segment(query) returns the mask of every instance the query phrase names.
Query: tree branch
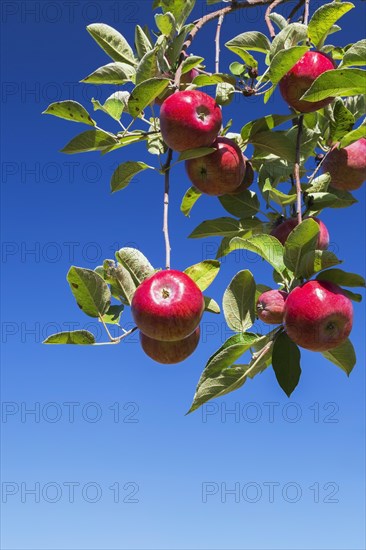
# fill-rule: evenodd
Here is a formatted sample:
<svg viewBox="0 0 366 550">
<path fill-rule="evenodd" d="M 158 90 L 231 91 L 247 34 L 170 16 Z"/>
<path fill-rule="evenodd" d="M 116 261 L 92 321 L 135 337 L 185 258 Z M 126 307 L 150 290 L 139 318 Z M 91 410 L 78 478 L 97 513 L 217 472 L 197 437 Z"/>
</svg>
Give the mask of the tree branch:
<svg viewBox="0 0 366 550">
<path fill-rule="evenodd" d="M 301 7 L 304 3 L 304 0 L 299 0 L 299 1 L 291 11 L 287 19 L 288 22 L 290 22 L 293 17 L 296 13 Z"/>
<path fill-rule="evenodd" d="M 304 13 L 303 19 L 303 23 L 306 25 L 308 25 L 309 17 L 310 4 L 310 0 L 305 0 Z"/>
<path fill-rule="evenodd" d="M 168 219 L 169 205 L 169 199 L 170 177 L 170 171 L 173 151 L 169 147 L 168 152 L 167 160 L 163 167 L 164 173 L 165 186 L 164 193 L 164 202 L 163 225 L 163 230 L 165 241 L 166 256 L 166 260 L 165 265 L 166 265 L 166 269 L 170 269 L 170 253 L 171 251 L 169 233 Z"/>
<path fill-rule="evenodd" d="M 277 6 L 282 3 L 282 0 L 274 0 L 268 7 L 265 14 L 265 21 L 267 25 L 271 39 L 275 38 L 276 34 L 276 33 L 271 20 L 270 15 L 273 9 Z"/>
<path fill-rule="evenodd" d="M 222 24 L 225 16 L 224 14 L 221 14 L 218 19 L 217 30 L 216 29 L 215 42 L 216 53 L 215 56 L 215 73 L 219 73 L 220 55 L 220 36 Z"/>
<path fill-rule="evenodd" d="M 303 115 L 300 115 L 298 119 L 298 130 L 297 134 L 295 160 L 294 171 L 294 175 L 296 187 L 296 192 L 297 198 L 296 205 L 296 209 L 298 224 L 302 223 L 302 193 L 300 177 L 301 140 L 303 127 Z"/>
</svg>

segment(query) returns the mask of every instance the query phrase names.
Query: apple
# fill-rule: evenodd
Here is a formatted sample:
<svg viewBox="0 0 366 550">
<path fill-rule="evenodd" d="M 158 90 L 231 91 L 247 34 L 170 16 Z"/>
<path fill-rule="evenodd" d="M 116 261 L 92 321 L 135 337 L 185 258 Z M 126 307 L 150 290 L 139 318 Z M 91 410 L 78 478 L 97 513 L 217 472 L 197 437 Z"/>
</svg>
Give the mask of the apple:
<svg viewBox="0 0 366 550">
<path fill-rule="evenodd" d="M 256 307 L 258 318 L 262 321 L 268 324 L 278 324 L 282 323 L 284 314 L 284 307 L 288 294 L 287 292 L 275 289 L 273 290 L 266 291 L 260 295 L 257 301 Z"/>
<path fill-rule="evenodd" d="M 254 180 L 254 172 L 252 164 L 244 155 L 245 165 L 245 172 L 244 177 L 240 185 L 231 194 L 238 194 L 244 191 L 250 187 Z"/>
<path fill-rule="evenodd" d="M 353 315 L 353 307 L 350 300 L 339 286 L 331 282 L 312 280 L 292 290 L 286 299 L 284 310 L 284 323 L 286 331 L 290 339 L 303 348 L 314 351 L 327 351 L 340 345 L 347 339 L 352 329 Z"/>
<path fill-rule="evenodd" d="M 366 139 L 362 138 L 341 149 L 333 149 L 326 157 L 323 162 L 323 171 L 328 172 L 331 176 L 331 186 L 337 189 L 350 191 L 358 189 L 366 179 Z"/>
<path fill-rule="evenodd" d="M 280 91 L 283 98 L 288 104 L 292 108 L 300 112 L 305 113 L 316 111 L 332 102 L 334 98 L 330 97 L 316 102 L 311 102 L 300 99 L 305 92 L 309 89 L 317 77 L 326 71 L 333 70 L 335 66 L 334 62 L 326 55 L 317 51 L 307 51 L 301 58 L 284 77 L 280 80 L 279 85 Z"/>
<path fill-rule="evenodd" d="M 237 144 L 232 140 L 225 137 L 218 137 L 211 146 L 217 150 L 210 154 L 196 158 L 190 159 L 185 162 L 186 171 L 193 185 L 202 192 L 209 195 L 218 196 L 235 191 L 239 186 L 243 180 L 245 172 L 245 161 L 241 150 Z"/>
<path fill-rule="evenodd" d="M 156 273 L 144 280 L 136 290 L 133 296 L 131 307 L 132 316 L 137 326 L 145 335 L 157 340 L 168 341 L 181 340 L 193 333 L 199 324 L 205 307 L 203 294 L 196 284 L 189 276 L 182 272 L 174 270 L 164 270 Z"/>
<path fill-rule="evenodd" d="M 193 333 L 187 337 L 181 340 L 171 341 L 161 341 L 153 339 L 140 332 L 140 342 L 145 353 L 152 359 L 157 362 L 164 364 L 174 364 L 183 361 L 193 353 L 198 346 L 200 335 L 200 327 L 197 327 Z"/>
<path fill-rule="evenodd" d="M 186 90 L 179 91 L 170 96 L 163 102 L 160 112 L 160 126 L 163 138 L 166 144 L 172 149 L 179 152 L 200 147 L 210 147 L 215 140 L 221 128 L 222 120 L 222 114 L 219 106 L 212 97 L 198 90 Z"/>
<path fill-rule="evenodd" d="M 189 84 L 191 84 L 194 78 L 199 75 L 199 71 L 194 68 L 189 71 L 181 76 L 180 83 L 180 90 L 184 90 Z M 154 103 L 161 107 L 166 98 L 174 94 L 175 90 L 174 86 L 169 85 L 163 93 L 159 96 L 155 98 Z M 168 78 L 171 78 L 171 75 L 167 75 Z"/>
<path fill-rule="evenodd" d="M 271 230 L 270 234 L 275 237 L 284 245 L 288 237 L 291 232 L 298 224 L 297 218 L 290 218 L 277 225 Z M 320 229 L 319 235 L 318 237 L 317 248 L 321 250 L 326 250 L 329 245 L 329 233 L 324 223 L 318 218 L 312 217 L 319 225 Z"/>
</svg>

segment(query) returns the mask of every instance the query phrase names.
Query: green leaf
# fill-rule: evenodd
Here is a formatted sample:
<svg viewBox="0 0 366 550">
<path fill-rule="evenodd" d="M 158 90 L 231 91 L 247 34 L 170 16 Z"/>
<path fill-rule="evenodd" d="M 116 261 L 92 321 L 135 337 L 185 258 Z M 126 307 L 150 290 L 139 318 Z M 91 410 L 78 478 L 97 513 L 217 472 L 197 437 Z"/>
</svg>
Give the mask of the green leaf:
<svg viewBox="0 0 366 550">
<path fill-rule="evenodd" d="M 195 0 L 160 0 L 156 3 L 156 7 L 158 6 L 162 7 L 164 13 L 171 12 L 174 17 L 179 31 L 189 16 L 195 4 Z"/>
<path fill-rule="evenodd" d="M 231 73 L 236 76 L 240 76 L 244 74 L 246 70 L 246 65 L 238 62 L 234 62 L 230 64 L 229 68 Z"/>
<path fill-rule="evenodd" d="M 85 314 L 92 317 L 98 317 L 104 315 L 109 308 L 111 299 L 111 293 L 109 288 L 105 281 L 98 274 L 91 270 L 72 266 L 67 275 L 67 280 L 78 305 Z"/>
<path fill-rule="evenodd" d="M 218 104 L 222 106 L 225 106 L 230 104 L 234 98 L 235 92 L 235 88 L 236 87 L 231 84 L 225 83 L 219 83 L 216 88 L 216 92 L 215 99 Z"/>
<path fill-rule="evenodd" d="M 270 52 L 269 56 L 271 61 L 277 53 L 283 50 L 288 49 L 296 45 L 300 42 L 306 40 L 307 36 L 307 28 L 305 25 L 298 23 L 291 23 L 284 28 L 281 32 L 277 34 L 272 43 L 270 48 Z"/>
<path fill-rule="evenodd" d="M 211 75 L 206 75 L 202 74 L 195 77 L 192 82 L 193 85 L 200 87 L 212 85 L 215 85 L 219 83 L 227 83 L 235 85 L 236 81 L 235 77 L 227 74 L 219 73 L 215 73 Z"/>
<path fill-rule="evenodd" d="M 244 190 L 244 191 L 235 195 L 224 195 L 219 197 L 220 202 L 227 212 L 239 218 L 247 218 L 255 215 L 260 210 L 260 206 L 258 198 L 255 192 L 248 190 Z"/>
<path fill-rule="evenodd" d="M 77 331 L 62 332 L 51 335 L 42 342 L 45 344 L 67 344 L 84 345 L 88 345 L 95 344 L 95 338 L 93 334 L 88 331 L 84 330 L 75 330 Z"/>
<path fill-rule="evenodd" d="M 105 260 L 103 264 L 101 276 L 102 276 L 104 280 L 110 284 L 112 295 L 116 298 L 122 300 L 125 304 L 130 305 L 135 291 L 137 287 L 130 273 L 126 268 L 119 264 L 117 264 L 112 260 Z"/>
<path fill-rule="evenodd" d="M 148 36 L 140 25 L 136 25 L 135 30 L 135 46 L 139 59 L 143 59 L 142 58 L 146 53 L 152 49 L 152 45 Z"/>
<path fill-rule="evenodd" d="M 68 100 L 66 101 L 61 101 L 50 104 L 47 108 L 42 114 L 48 114 L 68 120 L 84 123 L 92 126 L 96 125 L 95 121 L 91 119 L 90 115 L 82 105 L 75 101 Z"/>
<path fill-rule="evenodd" d="M 313 275 L 318 272 L 328 268 L 342 263 L 333 252 L 326 250 L 317 250 L 313 251 L 310 251 L 304 254 L 300 262 L 297 274 L 299 277 L 303 277 L 309 279 Z"/>
<path fill-rule="evenodd" d="M 270 48 L 270 43 L 268 39 L 265 35 L 260 32 L 254 31 L 248 31 L 250 32 L 245 32 L 235 37 L 229 41 L 225 43 L 225 46 L 231 51 L 235 53 L 241 57 L 243 50 L 246 54 L 246 50 L 252 51 L 256 51 L 264 53 L 268 52 Z"/>
<path fill-rule="evenodd" d="M 320 280 L 329 281 L 341 286 L 352 287 L 366 287 L 366 283 L 364 278 L 361 275 L 344 271 L 340 269 L 330 269 L 317 275 L 316 279 Z"/>
<path fill-rule="evenodd" d="M 135 175 L 147 169 L 152 169 L 152 167 L 140 161 L 127 161 L 127 162 L 120 164 L 114 172 L 112 176 L 111 183 L 111 193 L 115 192 L 125 188 L 130 182 Z"/>
<path fill-rule="evenodd" d="M 151 123 L 149 130 L 149 134 L 147 140 L 147 149 L 150 154 L 156 155 L 160 155 L 165 153 L 167 149 L 160 132 L 160 121 L 158 117 L 154 119 L 150 119 Z"/>
<path fill-rule="evenodd" d="M 137 85 L 133 90 L 130 96 L 128 104 L 128 108 L 131 115 L 135 117 L 139 116 L 148 105 L 151 104 L 154 99 L 163 92 L 170 82 L 169 79 L 164 79 L 152 78 Z"/>
<path fill-rule="evenodd" d="M 308 26 L 308 35 L 313 44 L 317 47 L 321 46 L 335 23 L 346 13 L 351 10 L 354 6 L 351 2 L 333 2 L 332 3 L 323 5 L 318 9 L 316 10 L 311 19 Z"/>
<path fill-rule="evenodd" d="M 315 250 L 319 233 L 319 226 L 317 222 L 312 219 L 305 219 L 301 224 L 297 225 L 287 238 L 284 249 L 284 262 L 287 268 L 294 272 L 295 276 L 297 276 L 301 261 L 307 252 Z"/>
<path fill-rule="evenodd" d="M 181 212 L 186 216 L 189 216 L 193 206 L 201 196 L 202 194 L 199 190 L 194 187 L 190 187 L 185 194 L 182 200 L 182 202 L 180 208 Z"/>
<path fill-rule="evenodd" d="M 308 46 L 293 46 L 293 47 L 279 51 L 272 59 L 269 71 L 269 77 L 273 84 L 277 84 L 282 78 L 297 62 L 308 50 Z"/>
<path fill-rule="evenodd" d="M 319 176 L 312 181 L 310 187 L 305 191 L 308 193 L 314 192 L 315 193 L 326 193 L 328 189 L 330 182 L 331 178 L 329 173 L 326 173 Z"/>
<path fill-rule="evenodd" d="M 356 356 L 354 348 L 350 340 L 348 338 L 345 342 L 336 348 L 330 350 L 322 353 L 325 358 L 332 362 L 339 367 L 349 376 L 354 367 L 356 363 Z"/>
<path fill-rule="evenodd" d="M 334 143 L 339 142 L 345 135 L 351 131 L 355 122 L 355 119 L 353 115 L 345 106 L 341 98 L 336 98 L 333 110 L 333 119 L 331 119 L 329 129 L 330 129 L 329 138 L 329 142 Z"/>
<path fill-rule="evenodd" d="M 274 343 L 272 355 L 272 364 L 278 383 L 289 398 L 298 384 L 301 373 L 300 361 L 301 355 L 298 346 L 290 340 L 286 333 L 282 333 L 277 336 Z"/>
<path fill-rule="evenodd" d="M 241 136 L 244 142 L 250 141 L 257 133 L 264 132 L 282 124 L 292 119 L 296 118 L 294 114 L 288 115 L 268 115 L 259 119 L 254 120 L 249 122 L 244 126 L 242 128 L 241 132 Z"/>
<path fill-rule="evenodd" d="M 109 147 L 118 143 L 117 138 L 111 134 L 98 129 L 99 130 L 88 130 L 80 134 L 71 140 L 61 151 L 62 152 L 67 154 L 71 154 L 87 152 L 92 151 L 101 151 L 108 147 Z"/>
<path fill-rule="evenodd" d="M 197 56 L 191 55 L 184 59 L 184 60 L 182 64 L 182 75 L 187 73 L 194 68 L 200 65 L 205 60 L 203 59 L 205 58 Z"/>
<path fill-rule="evenodd" d="M 244 383 L 246 367 L 240 366 L 237 372 L 235 366 L 229 369 L 234 362 L 253 346 L 253 345 L 259 338 L 256 334 L 247 333 L 243 334 L 237 334 L 229 338 L 209 359 L 198 383 L 192 404 L 189 412 L 192 412 L 211 399 L 218 397 L 236 389 Z M 243 382 L 240 381 L 243 377 Z"/>
<path fill-rule="evenodd" d="M 335 194 L 327 192 L 309 192 L 305 200 L 306 203 L 310 209 L 310 212 L 317 212 L 326 207 L 334 207 L 338 200 L 337 196 Z"/>
<path fill-rule="evenodd" d="M 204 296 L 205 307 L 205 311 L 215 314 L 220 314 L 220 308 L 216 301 L 210 297 Z"/>
<path fill-rule="evenodd" d="M 158 57 L 159 53 L 157 48 L 154 49 L 146 53 L 139 63 L 136 70 L 136 85 L 143 83 L 144 81 L 158 76 L 159 74 Z"/>
<path fill-rule="evenodd" d="M 239 332 L 243 332 L 253 325 L 255 318 L 255 300 L 256 285 L 252 273 L 248 270 L 243 270 L 236 274 L 230 283 L 223 296 L 223 309 L 226 321 L 230 329 Z"/>
<path fill-rule="evenodd" d="M 161 33 L 167 37 L 171 36 L 175 30 L 176 22 L 175 24 L 175 19 L 172 13 L 168 12 L 164 13 L 166 14 L 157 14 L 153 17 L 155 17 L 155 22 L 157 26 Z"/>
<path fill-rule="evenodd" d="M 366 65 L 366 38 L 353 44 L 346 52 L 341 62 L 340 66 L 344 67 L 351 66 L 361 66 Z"/>
<path fill-rule="evenodd" d="M 258 132 L 252 137 L 250 138 L 250 142 L 256 147 L 255 156 L 260 158 L 261 153 L 265 155 L 270 154 L 293 163 L 295 160 L 295 149 L 293 140 L 283 132 L 277 131 Z"/>
<path fill-rule="evenodd" d="M 130 81 L 134 81 L 135 75 L 135 71 L 134 67 L 125 63 L 119 62 L 113 62 L 115 63 L 110 63 L 99 68 L 88 76 L 80 81 L 87 84 L 95 84 L 99 85 L 108 84 L 123 84 Z"/>
<path fill-rule="evenodd" d="M 340 141 L 340 147 L 343 148 L 357 141 L 362 138 L 366 138 L 366 124 L 362 124 L 356 129 L 351 131 L 344 135 Z"/>
<path fill-rule="evenodd" d="M 277 13 L 273 12 L 272 12 L 269 17 L 277 26 L 280 30 L 284 29 L 289 24 L 285 18 L 281 15 Z"/>
<path fill-rule="evenodd" d="M 184 270 L 184 271 L 196 284 L 200 289 L 202 291 L 206 290 L 211 284 L 218 274 L 220 267 L 220 262 L 216 260 L 205 260 L 201 262 L 191 266 Z"/>
<path fill-rule="evenodd" d="M 281 274 L 285 271 L 285 267 L 283 259 L 284 247 L 276 238 L 266 234 L 261 235 L 256 235 L 247 239 L 243 239 L 239 237 L 235 237 L 231 240 L 230 244 L 235 250 L 240 249 L 245 249 L 255 253 L 262 257 L 266 261 L 279 273 Z"/>
<path fill-rule="evenodd" d="M 351 111 L 354 116 L 356 121 L 361 117 L 363 117 L 365 113 L 366 109 L 366 96 L 363 94 L 362 94 L 354 96 L 348 97 L 345 99 L 345 106 Z"/>
<path fill-rule="evenodd" d="M 125 62 L 131 65 L 135 65 L 136 61 L 132 49 L 125 38 L 116 30 L 108 25 L 99 23 L 95 23 L 87 26 L 87 30 L 102 49 L 115 61 L 120 61 Z"/>
<path fill-rule="evenodd" d="M 352 96 L 365 93 L 366 81 L 365 79 L 366 71 L 359 69 L 346 68 L 344 69 L 336 69 L 324 72 L 316 79 L 301 99 L 312 102 L 320 101 L 325 98 L 344 96 Z"/>
<path fill-rule="evenodd" d="M 121 315 L 123 311 L 124 307 L 123 305 L 111 305 L 108 310 L 102 317 L 104 323 L 109 324 L 119 324 Z"/>
<path fill-rule="evenodd" d="M 333 194 L 337 197 L 337 201 L 333 204 L 330 206 L 333 208 L 341 208 L 350 206 L 358 202 L 350 192 L 346 191 L 344 191 L 332 188 L 332 194 Z"/>
<path fill-rule="evenodd" d="M 286 194 L 278 190 L 271 185 L 269 177 L 267 178 L 265 184 L 262 189 L 263 192 L 268 192 L 268 197 L 277 204 L 282 206 L 286 206 L 292 204 L 296 201 L 296 189 L 294 188 L 291 189 L 290 194 Z"/>
<path fill-rule="evenodd" d="M 137 249 L 128 247 L 125 247 L 116 252 L 116 258 L 121 265 L 129 272 L 134 282 L 137 286 L 143 282 L 147 278 L 154 274 L 155 270 L 146 257 Z"/>
<path fill-rule="evenodd" d="M 95 110 L 100 110 L 107 114 L 119 122 L 123 112 L 126 108 L 128 103 L 129 93 L 125 91 L 117 91 L 107 98 L 103 106 L 97 99 L 96 101 L 93 97 L 91 101 Z"/>
<path fill-rule="evenodd" d="M 342 289 L 344 293 L 349 299 L 359 303 L 360 302 L 362 302 L 362 295 L 357 293 L 351 292 L 350 290 L 346 289 Z"/>
<path fill-rule="evenodd" d="M 233 218 L 227 217 L 222 217 L 211 220 L 207 220 L 203 222 L 196 228 L 193 231 L 189 236 L 189 238 L 202 238 L 212 236 L 232 236 L 241 231 L 242 227 L 239 220 Z"/>
<path fill-rule="evenodd" d="M 202 148 L 198 148 L 186 150 L 180 153 L 178 158 L 176 162 L 181 162 L 190 159 L 198 158 L 204 156 L 208 155 L 216 151 L 217 149 L 213 147 L 200 147 Z"/>
</svg>

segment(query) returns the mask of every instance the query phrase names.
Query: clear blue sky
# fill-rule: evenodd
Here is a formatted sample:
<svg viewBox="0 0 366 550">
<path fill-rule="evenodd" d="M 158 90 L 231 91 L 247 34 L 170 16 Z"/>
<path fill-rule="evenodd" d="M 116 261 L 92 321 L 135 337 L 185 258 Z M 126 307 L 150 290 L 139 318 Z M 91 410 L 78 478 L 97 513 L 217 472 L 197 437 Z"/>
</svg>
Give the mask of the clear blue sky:
<svg viewBox="0 0 366 550">
<path fill-rule="evenodd" d="M 77 309 L 65 279 L 70 264 L 93 268 L 123 245 L 139 247 L 156 267 L 163 265 L 162 204 L 163 183 L 158 176 L 143 173 L 123 193 L 109 194 L 109 178 L 120 161 L 148 160 L 143 145 L 123 149 L 103 157 L 96 153 L 73 156 L 62 155 L 59 150 L 84 127 L 40 114 L 54 100 L 75 99 L 91 110 L 90 97 L 104 99 L 114 90 L 78 84 L 79 80 L 109 61 L 84 28 L 95 21 L 111 24 L 131 40 L 135 24 L 152 24 L 151 1 L 118 2 L 108 0 L 93 2 L 2 2 L 2 221 L 3 225 L 2 384 L 2 546 L 4 550 L 204 549 L 333 549 L 364 549 L 365 351 L 365 305 L 356 303 L 352 337 L 359 360 L 350 378 L 318 354 L 302 351 L 302 380 L 289 401 L 281 391 L 270 368 L 241 389 L 185 418 L 198 379 L 208 357 L 229 336 L 223 317 L 204 316 L 201 347 L 186 363 L 170 367 L 158 366 L 143 355 L 136 336 L 119 346 L 96 347 L 43 346 L 39 343 L 51 333 L 72 328 L 88 328 L 98 334 L 101 328 Z M 201 198 L 188 220 L 179 211 L 180 200 L 189 185 L 183 168 L 176 168 L 172 176 L 171 227 L 173 267 L 180 269 L 216 254 L 217 239 L 187 240 L 187 236 L 201 220 L 226 215 L 216 198 Z M 322 218 L 330 230 L 332 247 L 344 261 L 344 270 L 365 273 L 365 187 L 354 193 L 360 202 L 348 210 L 326 211 Z M 251 119 L 271 113 L 286 114 L 287 110 L 277 91 L 265 107 L 260 99 L 239 99 L 223 111 L 225 121 L 233 117 L 235 131 Z M 255 256 L 244 255 L 225 258 L 220 275 L 209 291 L 219 302 L 228 283 L 238 269 L 252 268 L 258 282 L 270 283 L 270 272 Z M 347 44 L 365 36 L 366 2 L 355 1 L 356 8 L 342 19 L 343 32 L 330 37 L 333 44 Z M 263 30 L 263 7 L 228 16 L 222 31 L 222 42 L 246 30 Z M 201 32 L 191 52 L 205 55 L 208 69 L 213 67 L 215 23 Z M 117 130 L 102 112 L 94 114 L 102 127 Z M 222 48 L 222 69 L 236 58 Z M 207 8 L 199 1 L 194 15 L 198 16 Z"/>
</svg>

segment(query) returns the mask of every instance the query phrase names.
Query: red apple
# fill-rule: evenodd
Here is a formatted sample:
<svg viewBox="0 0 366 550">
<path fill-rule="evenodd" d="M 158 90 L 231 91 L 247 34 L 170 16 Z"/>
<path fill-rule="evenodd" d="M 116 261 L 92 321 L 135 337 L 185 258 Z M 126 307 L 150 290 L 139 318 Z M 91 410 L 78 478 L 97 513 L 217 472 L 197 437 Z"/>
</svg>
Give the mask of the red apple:
<svg viewBox="0 0 366 550">
<path fill-rule="evenodd" d="M 198 345 L 200 336 L 200 329 L 198 326 L 193 333 L 184 339 L 175 341 L 161 341 L 153 339 L 140 332 L 140 342 L 145 353 L 152 359 L 157 362 L 164 364 L 174 364 L 183 361 L 193 353 Z"/>
<path fill-rule="evenodd" d="M 245 165 L 245 172 L 244 177 L 240 185 L 231 194 L 238 194 L 244 191 L 250 187 L 254 180 L 254 172 L 252 164 L 244 155 Z"/>
<path fill-rule="evenodd" d="M 218 196 L 233 192 L 241 183 L 244 177 L 245 171 L 245 163 L 243 155 L 240 148 L 234 141 L 224 137 L 218 137 L 212 145 L 216 150 L 215 152 L 198 158 L 190 159 L 185 162 L 186 171 L 193 185 L 202 192 L 209 195 Z"/>
<path fill-rule="evenodd" d="M 174 270 L 164 270 L 156 273 L 143 281 L 134 294 L 131 305 L 132 316 L 138 328 L 146 335 L 156 340 L 169 341 L 181 340 L 193 333 L 199 324 L 205 307 L 202 293 L 196 284 L 189 276 L 182 272 Z"/>
<path fill-rule="evenodd" d="M 336 284 L 326 281 L 320 281 L 312 280 L 294 289 L 289 295 L 285 303 L 284 322 L 286 331 L 290 339 L 301 347 L 314 351 L 327 351 L 340 345 L 347 339 L 352 329 L 353 315 L 353 307 L 350 300 Z"/>
<path fill-rule="evenodd" d="M 199 75 L 198 70 L 193 68 L 189 71 L 181 76 L 180 85 L 180 90 L 184 90 L 190 84 L 191 84 L 194 78 Z M 154 99 L 154 103 L 161 106 L 164 101 L 175 92 L 175 88 L 172 86 L 168 86 L 161 95 Z M 169 79 L 171 77 L 168 75 Z"/>
<path fill-rule="evenodd" d="M 179 152 L 195 148 L 211 146 L 218 134 L 220 130 L 222 122 L 222 114 L 220 108 L 213 98 L 202 92 L 197 90 L 186 90 L 176 92 L 165 100 L 161 107 L 160 114 L 160 125 L 163 138 L 166 144 L 172 149 Z"/>
<path fill-rule="evenodd" d="M 261 294 L 257 301 L 256 307 L 258 318 L 264 322 L 268 324 L 278 324 L 282 323 L 284 314 L 284 307 L 288 294 L 287 292 L 275 289 L 264 292 Z"/>
<path fill-rule="evenodd" d="M 297 218 L 289 218 L 273 228 L 270 234 L 275 237 L 284 245 L 288 237 L 291 232 L 298 224 Z M 326 250 L 329 245 L 329 233 L 324 223 L 318 218 L 313 217 L 309 219 L 313 219 L 318 223 L 320 228 L 320 232 L 318 237 L 317 248 L 321 250 Z"/>
<path fill-rule="evenodd" d="M 341 149 L 334 149 L 325 157 L 323 164 L 323 171 L 328 172 L 331 176 L 331 186 L 337 189 L 350 191 L 358 189 L 366 179 L 366 139 L 362 138 Z"/>
<path fill-rule="evenodd" d="M 293 109 L 303 113 L 307 113 L 315 111 L 327 105 L 333 101 L 333 97 L 326 98 L 316 102 L 311 102 L 300 99 L 305 92 L 309 89 L 317 77 L 326 71 L 333 70 L 335 66 L 334 62 L 326 55 L 317 51 L 308 51 L 302 57 L 280 81 L 279 86 L 282 97 Z"/>
</svg>

